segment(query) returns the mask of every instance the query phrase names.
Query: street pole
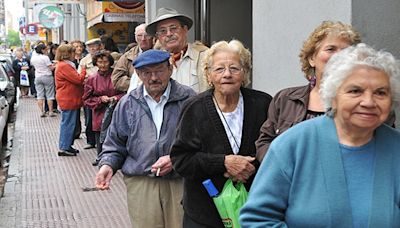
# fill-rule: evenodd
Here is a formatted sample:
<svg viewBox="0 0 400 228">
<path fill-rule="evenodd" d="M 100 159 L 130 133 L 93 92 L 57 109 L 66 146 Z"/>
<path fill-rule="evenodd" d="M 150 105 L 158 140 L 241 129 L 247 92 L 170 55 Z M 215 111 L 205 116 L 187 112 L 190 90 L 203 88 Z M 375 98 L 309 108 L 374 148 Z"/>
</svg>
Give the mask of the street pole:
<svg viewBox="0 0 400 228">
<path fill-rule="evenodd" d="M 29 23 L 29 17 L 28 19 L 29 14 L 28 9 L 28 0 L 24 0 L 25 12 L 25 35 L 24 33 L 25 39 L 25 48 L 27 52 L 30 48 L 31 47 L 27 47 L 28 43 L 27 40 L 28 42 L 27 35 L 27 27 Z"/>
</svg>

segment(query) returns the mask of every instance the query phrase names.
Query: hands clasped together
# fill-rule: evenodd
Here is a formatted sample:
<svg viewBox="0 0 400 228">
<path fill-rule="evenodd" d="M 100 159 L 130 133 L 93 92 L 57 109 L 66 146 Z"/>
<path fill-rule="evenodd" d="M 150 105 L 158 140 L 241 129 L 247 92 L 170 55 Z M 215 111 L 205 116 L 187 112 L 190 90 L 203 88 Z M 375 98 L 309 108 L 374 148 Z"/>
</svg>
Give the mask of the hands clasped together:
<svg viewBox="0 0 400 228">
<path fill-rule="evenodd" d="M 225 158 L 225 165 L 227 172 L 223 173 L 225 177 L 230 178 L 234 181 L 239 181 L 245 183 L 249 178 L 251 176 L 255 173 L 256 170 L 253 164 L 251 164 L 255 159 L 254 157 L 237 155 L 227 155 Z"/>
</svg>

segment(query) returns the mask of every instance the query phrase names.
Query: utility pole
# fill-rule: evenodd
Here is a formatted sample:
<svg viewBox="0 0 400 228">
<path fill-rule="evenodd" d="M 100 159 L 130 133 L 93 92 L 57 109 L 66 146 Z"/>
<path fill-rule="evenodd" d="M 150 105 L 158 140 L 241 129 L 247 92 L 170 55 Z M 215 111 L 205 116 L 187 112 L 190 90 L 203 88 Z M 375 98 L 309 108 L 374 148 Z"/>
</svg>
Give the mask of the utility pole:
<svg viewBox="0 0 400 228">
<path fill-rule="evenodd" d="M 26 51 L 28 51 L 30 47 L 27 47 L 27 40 L 28 42 L 27 36 L 28 38 L 27 33 L 27 27 L 29 23 L 29 19 L 28 16 L 29 18 L 28 5 L 28 0 L 24 0 L 25 12 L 25 35 L 24 33 L 25 39 L 25 47 Z"/>
</svg>

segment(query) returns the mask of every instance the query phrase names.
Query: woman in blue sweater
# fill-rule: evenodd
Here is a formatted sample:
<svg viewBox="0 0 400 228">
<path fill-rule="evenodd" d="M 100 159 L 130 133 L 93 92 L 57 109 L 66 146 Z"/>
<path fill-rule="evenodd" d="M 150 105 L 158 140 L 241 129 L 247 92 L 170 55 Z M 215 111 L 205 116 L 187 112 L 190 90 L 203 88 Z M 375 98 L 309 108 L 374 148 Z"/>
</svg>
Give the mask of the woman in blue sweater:
<svg viewBox="0 0 400 228">
<path fill-rule="evenodd" d="M 400 132 L 384 124 L 389 114 L 400 102 L 400 65 L 390 53 L 375 50 L 362 43 L 341 51 L 330 59 L 325 69 L 320 92 L 327 112 L 326 115 L 300 123 L 287 131 L 273 141 L 254 181 L 246 205 L 242 208 L 240 218 L 242 227 L 363 227 L 400 227 L 400 211 L 399 207 L 400 197 Z"/>
</svg>

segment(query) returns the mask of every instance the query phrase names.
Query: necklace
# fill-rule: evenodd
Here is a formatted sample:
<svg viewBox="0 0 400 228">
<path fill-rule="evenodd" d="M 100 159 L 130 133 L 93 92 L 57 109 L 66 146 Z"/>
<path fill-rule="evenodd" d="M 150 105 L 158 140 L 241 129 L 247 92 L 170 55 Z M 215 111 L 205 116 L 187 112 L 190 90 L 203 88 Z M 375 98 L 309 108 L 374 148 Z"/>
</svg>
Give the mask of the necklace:
<svg viewBox="0 0 400 228">
<path fill-rule="evenodd" d="M 220 108 L 219 104 L 217 100 L 214 95 L 213 93 L 212 95 L 213 99 L 217 107 L 217 108 L 221 114 L 222 118 L 226 125 L 228 129 L 228 130 L 232 137 L 238 149 L 238 153 L 240 149 L 240 148 L 239 144 L 236 139 L 236 138 L 233 133 L 221 109 Z M 238 100 L 238 104 L 239 106 L 239 102 Z"/>
</svg>

